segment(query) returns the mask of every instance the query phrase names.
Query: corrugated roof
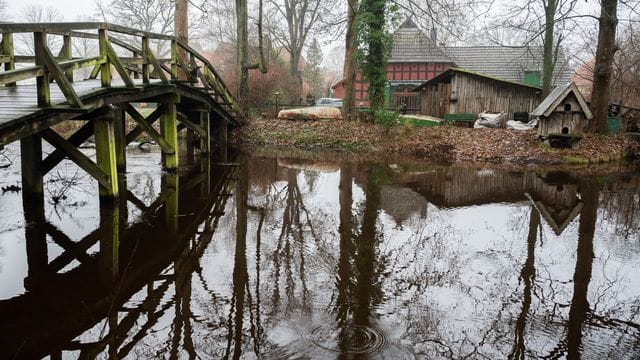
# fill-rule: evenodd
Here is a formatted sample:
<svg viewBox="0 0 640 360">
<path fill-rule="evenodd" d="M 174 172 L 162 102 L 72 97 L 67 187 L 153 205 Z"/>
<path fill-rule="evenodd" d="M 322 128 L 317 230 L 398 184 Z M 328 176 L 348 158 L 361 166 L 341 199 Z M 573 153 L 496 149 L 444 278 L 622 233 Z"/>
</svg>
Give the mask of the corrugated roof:
<svg viewBox="0 0 640 360">
<path fill-rule="evenodd" d="M 470 46 L 468 47 L 449 47 L 445 49 L 449 55 L 454 61 L 458 67 L 467 69 L 503 79 L 519 83 L 523 82 L 524 71 L 542 71 L 542 48 L 538 47 L 513 47 L 491 46 Z M 566 59 L 562 55 L 556 66 L 553 85 L 562 84 L 570 80 L 571 74 L 571 70 Z"/>
<path fill-rule="evenodd" d="M 391 57 L 388 62 L 436 62 L 453 63 L 452 59 L 447 55 L 443 48 L 439 46 L 435 43 L 418 28 L 409 17 L 393 35 L 393 47 Z"/>
</svg>

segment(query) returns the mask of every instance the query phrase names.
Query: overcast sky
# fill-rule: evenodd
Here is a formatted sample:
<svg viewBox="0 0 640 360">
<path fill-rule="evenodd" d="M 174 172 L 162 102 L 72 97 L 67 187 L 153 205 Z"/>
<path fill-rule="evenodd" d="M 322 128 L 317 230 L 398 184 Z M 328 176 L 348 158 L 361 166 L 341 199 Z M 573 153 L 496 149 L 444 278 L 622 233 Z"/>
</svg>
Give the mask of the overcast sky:
<svg viewBox="0 0 640 360">
<path fill-rule="evenodd" d="M 17 1 L 13 0 L 8 2 L 8 7 L 7 12 L 9 16 L 8 21 L 16 21 L 20 19 L 12 18 L 19 14 L 21 9 L 30 4 L 46 7 L 50 6 L 57 9 L 64 17 L 64 21 L 74 21 L 80 16 L 92 16 L 94 13 L 94 9 L 95 5 L 93 0 L 31 0 Z"/>
</svg>

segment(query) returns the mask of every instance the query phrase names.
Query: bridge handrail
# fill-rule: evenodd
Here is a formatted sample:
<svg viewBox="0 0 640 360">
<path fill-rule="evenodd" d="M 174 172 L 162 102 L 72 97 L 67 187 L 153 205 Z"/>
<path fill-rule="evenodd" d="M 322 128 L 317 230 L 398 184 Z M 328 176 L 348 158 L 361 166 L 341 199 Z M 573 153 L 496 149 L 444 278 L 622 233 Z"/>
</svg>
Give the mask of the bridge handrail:
<svg viewBox="0 0 640 360">
<path fill-rule="evenodd" d="M 209 60 L 187 44 L 179 40 L 175 36 L 144 31 L 120 25 L 103 22 L 19 23 L 9 23 L 5 22 L 0 24 L 3 41 L 0 47 L 0 64 L 4 64 L 4 71 L 0 70 L 0 85 L 13 86 L 19 81 L 34 78 L 48 78 L 38 82 L 39 107 L 50 107 L 48 88 L 50 77 L 54 79 L 72 107 L 81 107 L 82 104 L 69 82 L 73 82 L 73 71 L 83 67 L 94 66 L 90 79 L 101 75 L 103 87 L 110 87 L 111 65 L 115 68 L 127 86 L 135 86 L 129 77 L 130 72 L 137 78 L 142 73 L 144 83 L 148 83 L 150 78 L 155 75 L 164 83 L 169 83 L 168 74 L 172 82 L 183 82 L 179 77 L 179 69 L 192 86 L 201 81 L 204 91 L 213 91 L 212 95 L 233 115 L 237 115 L 238 106 L 235 98 Z M 71 46 L 71 38 L 97 39 L 100 45 L 100 56 L 86 58 L 72 57 Z M 14 33 L 34 33 L 34 46 L 35 56 L 15 55 L 13 45 L 13 37 Z M 149 39 L 171 41 L 171 59 L 160 59 L 155 56 L 149 46 Z M 46 34 L 63 36 L 64 44 L 57 57 L 51 54 L 46 41 Z M 109 34 L 116 33 L 141 38 L 141 47 L 137 46 Z M 111 43 L 131 52 L 133 57 L 121 57 L 111 48 Z M 35 62 L 35 66 L 15 70 L 15 63 Z M 149 65 L 153 66 L 154 72 L 150 72 Z M 85 31 L 97 30 L 98 34 Z M 183 59 L 186 55 L 190 60 Z"/>
</svg>

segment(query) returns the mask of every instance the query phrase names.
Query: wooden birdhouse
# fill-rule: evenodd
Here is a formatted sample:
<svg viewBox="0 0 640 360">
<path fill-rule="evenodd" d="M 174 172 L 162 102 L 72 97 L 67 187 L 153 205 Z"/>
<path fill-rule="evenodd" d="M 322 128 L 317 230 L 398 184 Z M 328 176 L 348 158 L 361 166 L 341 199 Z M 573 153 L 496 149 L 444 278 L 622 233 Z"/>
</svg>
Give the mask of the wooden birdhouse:
<svg viewBox="0 0 640 360">
<path fill-rule="evenodd" d="M 538 127 L 538 134 L 539 138 L 554 147 L 576 147 L 582 138 L 584 129 L 588 120 L 592 119 L 593 115 L 584 98 L 572 81 L 566 84 L 555 88 L 532 113 L 532 116 L 539 116 Z"/>
</svg>

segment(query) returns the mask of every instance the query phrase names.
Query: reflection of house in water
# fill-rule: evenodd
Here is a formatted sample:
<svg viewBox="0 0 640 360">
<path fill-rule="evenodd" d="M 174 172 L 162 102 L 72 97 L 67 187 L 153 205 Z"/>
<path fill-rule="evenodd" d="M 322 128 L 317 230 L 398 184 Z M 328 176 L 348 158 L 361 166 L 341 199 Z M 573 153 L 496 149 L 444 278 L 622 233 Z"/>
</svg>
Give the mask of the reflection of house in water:
<svg viewBox="0 0 640 360">
<path fill-rule="evenodd" d="M 450 166 L 433 167 L 427 171 L 411 172 L 401 175 L 398 180 L 400 184 L 407 186 L 425 198 L 429 202 L 440 208 L 452 208 L 483 205 L 493 203 L 519 203 L 531 200 L 540 213 L 557 235 L 561 234 L 580 212 L 582 204 L 578 195 L 578 181 L 567 174 L 558 172 L 542 174 L 531 172 L 522 173 L 499 170 L 478 169 L 467 167 Z"/>
<path fill-rule="evenodd" d="M 428 171 L 408 173 L 399 177 L 399 183 L 409 187 L 424 197 L 431 203 L 441 208 L 450 208 L 479 205 L 501 202 L 509 203 L 526 201 L 524 190 L 529 182 L 530 175 L 528 174 L 485 169 L 481 170 L 465 167 L 438 166 Z"/>
<path fill-rule="evenodd" d="M 422 196 L 409 188 L 397 186 L 381 186 L 381 209 L 391 216 L 398 225 L 400 225 L 415 214 L 422 218 L 426 218 L 428 201 Z"/>
<path fill-rule="evenodd" d="M 566 228 L 577 216 L 584 205 L 578 196 L 578 187 L 577 182 L 570 178 L 567 174 L 561 173 L 550 173 L 545 176 L 535 176 L 532 192 L 528 193 L 530 200 L 557 235 L 560 235 Z"/>
</svg>

